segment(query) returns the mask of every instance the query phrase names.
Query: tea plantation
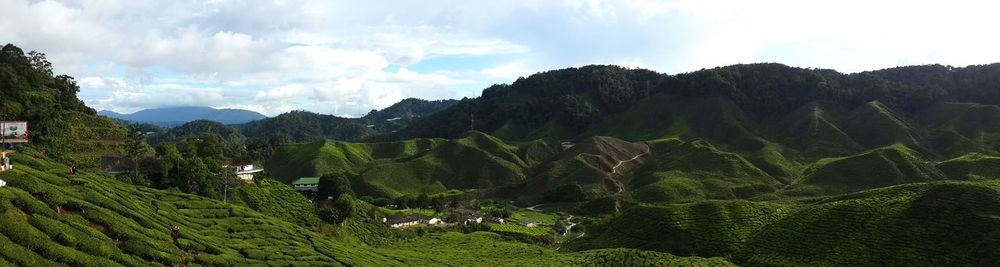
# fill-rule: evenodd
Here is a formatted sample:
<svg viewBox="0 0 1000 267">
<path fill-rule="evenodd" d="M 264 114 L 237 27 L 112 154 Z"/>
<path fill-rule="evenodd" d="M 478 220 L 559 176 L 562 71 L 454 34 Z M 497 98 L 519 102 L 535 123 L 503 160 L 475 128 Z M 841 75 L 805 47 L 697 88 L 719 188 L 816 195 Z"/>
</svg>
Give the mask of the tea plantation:
<svg viewBox="0 0 1000 267">
<path fill-rule="evenodd" d="M 402 239 L 390 239 L 385 246 L 371 246 L 350 239 L 325 236 L 287 220 L 291 218 L 299 219 L 295 209 L 282 211 L 273 204 L 253 199 L 265 189 L 278 196 L 285 194 L 265 183 L 261 187 L 248 191 L 244 201 L 265 209 L 264 213 L 242 206 L 182 193 L 133 186 L 96 174 L 83 172 L 74 177 L 67 176 L 67 166 L 23 153 L 12 156 L 16 163 L 15 169 L 0 173 L 0 179 L 9 182 L 0 192 L 0 265 L 43 266 L 73 265 L 86 266 L 214 265 L 221 266 L 266 264 L 271 265 L 324 266 L 467 265 L 496 264 L 510 266 L 523 266 L 528 263 L 533 266 L 614 265 L 624 262 L 642 265 L 725 266 L 730 264 L 724 259 L 683 258 L 661 253 L 628 249 L 620 249 L 567 253 L 556 252 L 553 248 L 502 240 L 495 234 L 479 232 L 470 234 L 448 233 Z M 343 226 L 346 230 L 384 226 L 366 224 L 360 227 L 350 225 L 364 222 L 346 222 Z M 170 229 L 178 226 L 180 235 L 175 243 L 172 239 Z M 366 234 L 362 230 L 351 234 Z"/>
</svg>

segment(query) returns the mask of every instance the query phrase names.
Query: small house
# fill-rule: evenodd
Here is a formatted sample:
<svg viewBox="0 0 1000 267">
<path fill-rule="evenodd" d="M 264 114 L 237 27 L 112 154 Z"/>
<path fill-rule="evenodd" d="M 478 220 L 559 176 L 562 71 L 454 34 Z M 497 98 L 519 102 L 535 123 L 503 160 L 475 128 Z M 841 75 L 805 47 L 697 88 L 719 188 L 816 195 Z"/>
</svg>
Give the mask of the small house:
<svg viewBox="0 0 1000 267">
<path fill-rule="evenodd" d="M 252 164 L 240 164 L 235 166 L 234 165 L 236 176 L 245 182 L 253 182 L 253 176 L 257 173 L 263 172 L 263 168 L 257 168 Z"/>
<path fill-rule="evenodd" d="M 538 225 L 538 224 L 530 220 L 526 219 L 523 219 L 518 222 L 519 225 L 531 228 L 537 227 Z"/>
<path fill-rule="evenodd" d="M 6 182 L 2 180 L 0 180 L 0 187 L 2 187 L 6 186 Z"/>
<path fill-rule="evenodd" d="M 292 182 L 292 184 L 294 189 L 298 191 L 308 191 L 317 192 L 318 188 L 320 177 L 302 177 Z"/>
</svg>

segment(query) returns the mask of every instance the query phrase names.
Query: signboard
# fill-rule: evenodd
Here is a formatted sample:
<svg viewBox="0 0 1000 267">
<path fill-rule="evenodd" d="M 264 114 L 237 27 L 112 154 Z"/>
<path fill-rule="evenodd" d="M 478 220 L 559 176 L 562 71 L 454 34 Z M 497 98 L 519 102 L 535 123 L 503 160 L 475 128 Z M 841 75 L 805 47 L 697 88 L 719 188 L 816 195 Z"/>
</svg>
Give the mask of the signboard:
<svg viewBox="0 0 1000 267">
<path fill-rule="evenodd" d="M 28 123 L 25 121 L 4 121 L 0 123 L 0 139 L 3 139 L 2 142 L 7 143 L 23 143 L 28 142 Z"/>
</svg>

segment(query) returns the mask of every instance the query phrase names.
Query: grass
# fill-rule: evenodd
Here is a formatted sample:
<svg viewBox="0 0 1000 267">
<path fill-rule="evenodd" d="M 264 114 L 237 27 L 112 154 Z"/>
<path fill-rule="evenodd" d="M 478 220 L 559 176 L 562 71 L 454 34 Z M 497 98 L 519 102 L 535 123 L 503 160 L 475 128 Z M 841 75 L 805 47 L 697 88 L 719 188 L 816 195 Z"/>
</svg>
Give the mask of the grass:
<svg viewBox="0 0 1000 267">
<path fill-rule="evenodd" d="M 554 225 L 559 216 L 551 213 L 541 212 L 523 210 L 521 211 L 516 211 L 512 213 L 511 219 L 518 220 L 518 221 L 526 219 L 536 223 L 540 225 Z"/>
</svg>

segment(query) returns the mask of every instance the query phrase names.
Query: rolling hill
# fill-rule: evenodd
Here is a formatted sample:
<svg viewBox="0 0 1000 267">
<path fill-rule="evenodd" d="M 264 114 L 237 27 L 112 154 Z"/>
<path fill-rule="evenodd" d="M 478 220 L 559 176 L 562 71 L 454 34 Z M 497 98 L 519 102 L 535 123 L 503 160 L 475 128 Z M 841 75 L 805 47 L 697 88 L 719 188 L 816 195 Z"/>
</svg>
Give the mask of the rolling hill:
<svg viewBox="0 0 1000 267">
<path fill-rule="evenodd" d="M 310 143 L 289 145 L 276 152 L 266 167 L 272 171 L 276 177 L 288 182 L 298 177 L 315 176 L 336 172 L 349 172 L 356 176 L 353 182 L 356 190 L 378 196 L 395 197 L 405 194 L 436 193 L 452 189 L 488 188 L 523 181 L 530 159 L 529 155 L 540 153 L 552 153 L 545 151 L 537 152 L 540 148 L 528 145 L 517 147 L 480 132 L 471 132 L 461 139 L 417 139 L 394 142 L 370 143 L 353 143 L 330 140 Z"/>
</svg>

